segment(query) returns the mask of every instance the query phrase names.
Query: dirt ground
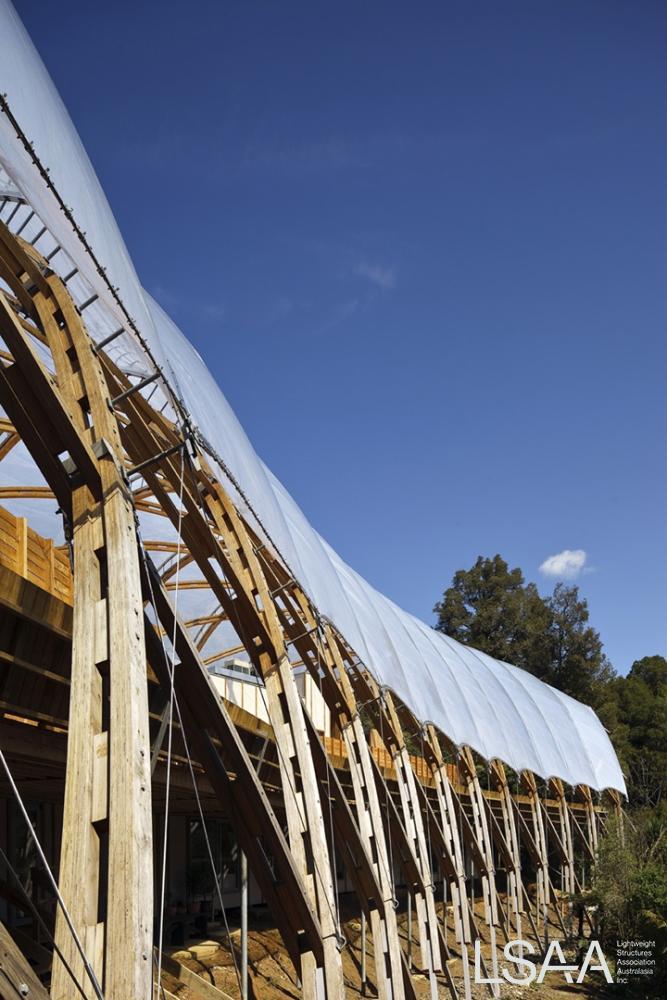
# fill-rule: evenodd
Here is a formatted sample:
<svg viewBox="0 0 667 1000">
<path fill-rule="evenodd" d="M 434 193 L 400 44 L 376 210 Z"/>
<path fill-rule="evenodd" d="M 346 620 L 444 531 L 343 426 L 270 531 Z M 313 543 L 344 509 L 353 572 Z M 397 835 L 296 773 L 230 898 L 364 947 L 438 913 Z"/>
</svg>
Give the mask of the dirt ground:
<svg viewBox="0 0 667 1000">
<path fill-rule="evenodd" d="M 252 1000 L 300 1000 L 301 994 L 292 965 L 266 910 L 262 908 L 252 908 L 249 917 L 249 995 Z M 184 947 L 168 950 L 172 957 L 233 998 L 240 996 L 232 954 L 224 924 L 211 924 L 206 939 L 193 939 Z M 361 927 L 358 915 L 347 912 L 346 901 L 341 899 L 343 926 L 347 942 L 342 952 L 347 997 L 375 997 L 372 935 L 367 930 L 366 964 L 368 980 L 365 994 L 361 988 Z M 579 986 L 567 984 L 561 975 L 551 973 L 544 984 L 520 987 L 503 982 L 500 995 L 509 1000 L 521 1000 L 528 997 L 542 1000 L 564 1000 L 568 997 L 600 997 L 599 990 L 591 980 Z M 459 993 L 463 996 L 462 964 L 457 950 L 450 918 L 447 940 L 452 956 L 448 966 Z M 200 993 L 178 982 L 171 976 L 163 972 L 163 986 L 181 1000 L 199 1000 Z M 415 970 L 413 974 L 418 1000 L 430 1000 L 431 994 L 428 978 Z M 237 920 L 229 919 L 231 939 L 237 963 L 240 955 L 240 933 Z M 399 934 L 407 945 L 407 913 L 398 910 Z M 490 987 L 472 984 L 473 1000 L 490 997 Z M 445 998 L 451 997 L 445 981 L 441 975 L 438 980 L 438 996 Z M 419 952 L 416 940 L 416 921 L 413 920 L 413 960 L 418 963 Z M 489 959 L 488 931 L 482 945 L 482 956 Z M 485 929 L 479 904 L 477 913 L 480 930 Z M 560 937 L 559 928 L 555 926 L 549 930 L 552 937 Z M 505 939 L 498 935 L 501 947 Z M 227 916 L 239 918 L 238 913 Z M 442 917 L 442 904 L 438 915 Z"/>
</svg>

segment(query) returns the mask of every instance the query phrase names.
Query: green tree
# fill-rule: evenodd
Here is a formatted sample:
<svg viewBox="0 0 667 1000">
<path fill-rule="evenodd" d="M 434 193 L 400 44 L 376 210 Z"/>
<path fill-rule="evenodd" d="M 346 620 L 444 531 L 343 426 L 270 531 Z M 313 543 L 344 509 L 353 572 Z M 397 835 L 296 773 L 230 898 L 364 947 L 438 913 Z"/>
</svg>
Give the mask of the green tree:
<svg viewBox="0 0 667 1000">
<path fill-rule="evenodd" d="M 635 808 L 654 808 L 667 799 L 667 659 L 658 655 L 646 656 L 634 662 L 626 678 L 615 674 L 605 654 L 599 634 L 590 624 L 588 605 L 576 586 L 556 585 L 551 595 L 542 597 L 533 583 L 526 583 L 520 568 L 511 569 L 499 554 L 490 559 L 479 557 L 470 569 L 457 571 L 434 610 L 437 616 L 436 628 L 460 641 L 527 670 L 555 687 L 593 707 L 608 730 L 626 776 L 630 803 Z"/>
<path fill-rule="evenodd" d="M 645 656 L 644 658 L 634 661 L 627 677 L 640 679 L 647 685 L 654 695 L 658 695 L 664 691 L 667 684 L 667 659 L 659 655 Z"/>
<path fill-rule="evenodd" d="M 620 725 L 609 727 L 615 744 L 628 773 L 629 797 L 635 805 L 656 806 L 665 798 L 667 791 L 667 660 L 661 656 L 648 656 L 634 662 L 627 677 L 614 680 L 611 690 L 615 703 L 615 715 Z"/>
<path fill-rule="evenodd" d="M 545 600 L 549 613 L 549 655 L 541 677 L 560 690 L 596 708 L 602 703 L 607 682 L 615 675 L 603 650 L 603 645 L 598 632 L 589 625 L 589 612 L 586 600 L 580 597 L 578 587 L 557 583 L 552 595 Z"/>
<path fill-rule="evenodd" d="M 436 629 L 467 645 L 477 648 L 497 658 L 514 664 L 540 675 L 548 653 L 547 632 L 550 618 L 548 610 L 534 584 L 526 584 L 520 568 L 511 569 L 499 554 L 490 559 L 479 557 L 471 569 L 456 571 L 450 586 L 434 609 L 437 616 Z"/>
<path fill-rule="evenodd" d="M 599 634 L 590 626 L 587 601 L 579 596 L 578 588 L 557 584 L 552 595 L 543 599 L 534 583 L 526 583 L 520 568 L 511 569 L 499 554 L 490 559 L 479 557 L 471 569 L 456 571 L 450 586 L 434 609 L 437 616 L 437 629 L 466 644 L 525 669 L 568 694 L 594 705 L 602 701 L 604 688 L 614 673 L 603 651 Z"/>
<path fill-rule="evenodd" d="M 601 839 L 598 860 L 593 876 L 593 883 L 589 901 L 598 904 L 600 920 L 600 936 L 606 951 L 613 956 L 618 940 L 646 939 L 655 941 L 655 970 L 650 977 L 637 977 L 611 991 L 612 995 L 643 998 L 665 997 L 667 985 L 667 841 L 667 816 L 663 807 L 651 810 L 640 809 L 625 817 L 621 826 L 615 817 L 610 817 L 604 834 Z"/>
<path fill-rule="evenodd" d="M 458 640 L 525 669 L 559 689 L 592 706 L 607 729 L 618 754 L 628 785 L 629 810 L 622 828 L 614 817 L 608 817 L 589 900 L 598 902 L 602 939 L 612 955 L 617 938 L 647 938 L 656 941 L 657 970 L 653 977 L 612 988 L 612 995 L 648 998 L 667 996 L 667 757 L 667 659 L 657 654 L 636 659 L 626 677 L 616 675 L 605 655 L 600 635 L 590 624 L 588 605 L 576 587 L 558 583 L 549 596 L 542 597 L 534 584 L 526 582 L 520 568 L 511 569 L 499 555 L 489 559 L 479 557 L 470 569 L 457 571 L 434 610 L 437 616 L 436 628 Z"/>
</svg>

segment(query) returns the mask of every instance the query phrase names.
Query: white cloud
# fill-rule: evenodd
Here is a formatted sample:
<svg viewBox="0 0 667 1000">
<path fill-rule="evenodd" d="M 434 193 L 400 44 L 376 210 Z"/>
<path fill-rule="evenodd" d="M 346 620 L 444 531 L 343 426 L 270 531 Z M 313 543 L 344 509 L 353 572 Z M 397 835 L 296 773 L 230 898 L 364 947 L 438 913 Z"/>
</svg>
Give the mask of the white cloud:
<svg viewBox="0 0 667 1000">
<path fill-rule="evenodd" d="M 573 579 L 579 576 L 581 572 L 585 570 L 587 557 L 587 553 L 583 549 L 572 550 L 566 549 L 559 553 L 548 557 L 539 567 L 540 572 L 546 576 L 564 579 Z"/>
<path fill-rule="evenodd" d="M 375 285 L 383 290 L 388 290 L 394 288 L 396 281 L 396 274 L 393 268 L 384 266 L 380 264 L 374 264 L 366 262 L 360 262 L 354 269 L 355 274 L 365 278 Z"/>
</svg>

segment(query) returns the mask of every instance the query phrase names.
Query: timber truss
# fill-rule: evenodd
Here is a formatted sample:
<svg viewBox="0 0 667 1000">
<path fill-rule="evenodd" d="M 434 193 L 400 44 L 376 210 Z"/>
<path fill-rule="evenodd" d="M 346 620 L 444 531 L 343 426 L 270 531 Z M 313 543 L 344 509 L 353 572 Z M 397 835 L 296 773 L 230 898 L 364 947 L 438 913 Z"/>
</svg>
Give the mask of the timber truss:
<svg viewBox="0 0 667 1000">
<path fill-rule="evenodd" d="M 472 997 L 476 949 L 487 979 L 498 978 L 498 955 L 506 941 L 518 937 L 542 951 L 550 936 L 567 937 L 573 897 L 582 890 L 582 872 L 593 864 L 606 808 L 621 808 L 617 796 L 602 806 L 585 786 L 567 791 L 557 779 L 546 784 L 529 772 L 508 775 L 500 760 L 485 762 L 420 720 L 380 685 L 331 622 L 322 618 L 256 520 L 237 485 L 207 448 L 156 367 L 142 377 L 127 373 L 108 348 L 119 331 L 96 345 L 87 331 L 85 289 L 76 294 L 60 254 L 27 205 L 7 200 L 0 211 L 0 406 L 0 460 L 22 442 L 41 473 L 43 486 L 3 488 L 0 499 L 55 497 L 66 527 L 66 546 L 61 550 L 32 533 L 33 559 L 27 559 L 31 530 L 10 516 L 3 531 L 16 534 L 15 563 L 0 567 L 3 615 L 13 608 L 43 633 L 44 650 L 2 651 L 2 732 L 30 728 L 22 743 L 57 747 L 66 775 L 52 966 L 41 985 L 11 937 L 3 931 L 1 970 L 15 988 L 28 984 L 30 997 L 150 998 L 156 981 L 154 877 L 159 881 L 159 845 L 153 843 L 152 810 L 165 809 L 165 775 L 173 768 L 172 789 L 187 781 L 187 760 L 206 807 L 228 815 L 308 1000 L 337 1000 L 361 984 L 344 979 L 345 942 L 336 872 L 343 865 L 372 938 L 374 966 L 367 974 L 380 1000 L 414 1000 L 427 982 L 430 996 Z M 244 650 L 259 680 L 269 723 L 254 719 L 218 697 L 208 667 Z M 326 739 L 315 726 L 297 690 L 295 668 L 307 670 L 321 692 L 337 736 Z M 211 611 L 193 618 L 179 612 L 179 595 L 190 589 L 207 591 Z M 138 520 L 146 513 L 166 524 L 160 540 L 147 537 Z M 223 623 L 236 634 L 236 646 L 209 651 Z M 399 928 L 400 908 L 414 920 L 414 941 Z"/>
</svg>

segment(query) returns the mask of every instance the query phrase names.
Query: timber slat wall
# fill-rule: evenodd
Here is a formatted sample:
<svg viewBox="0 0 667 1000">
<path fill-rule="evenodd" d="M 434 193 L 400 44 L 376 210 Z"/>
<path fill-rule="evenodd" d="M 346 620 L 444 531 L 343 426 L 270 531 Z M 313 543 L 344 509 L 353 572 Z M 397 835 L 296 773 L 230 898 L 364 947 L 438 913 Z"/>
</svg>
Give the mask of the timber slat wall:
<svg viewBox="0 0 667 1000">
<path fill-rule="evenodd" d="M 69 560 L 65 550 L 55 547 L 53 540 L 42 537 L 29 526 L 25 518 L 15 516 L 8 510 L 0 506 L 0 563 L 68 604 L 72 604 L 72 581 Z"/>
</svg>

